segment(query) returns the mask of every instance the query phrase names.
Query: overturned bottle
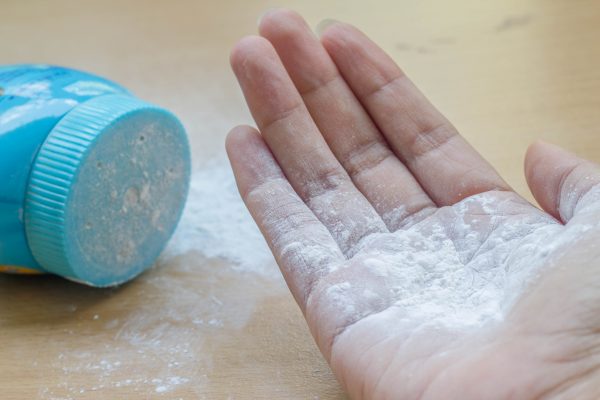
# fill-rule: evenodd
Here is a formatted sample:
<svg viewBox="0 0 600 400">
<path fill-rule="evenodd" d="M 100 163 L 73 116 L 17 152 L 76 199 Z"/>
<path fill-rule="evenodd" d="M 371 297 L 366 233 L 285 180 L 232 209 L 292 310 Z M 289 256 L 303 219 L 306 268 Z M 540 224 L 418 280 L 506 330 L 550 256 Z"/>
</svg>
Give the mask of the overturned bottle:
<svg viewBox="0 0 600 400">
<path fill-rule="evenodd" d="M 186 133 L 178 119 L 168 111 L 137 99 L 121 86 L 105 79 L 79 71 L 46 65 L 0 66 L 0 271 L 22 273 L 52 273 L 93 286 L 111 286 L 127 281 L 151 266 L 164 248 L 179 221 L 187 196 L 190 172 L 190 153 Z"/>
</svg>

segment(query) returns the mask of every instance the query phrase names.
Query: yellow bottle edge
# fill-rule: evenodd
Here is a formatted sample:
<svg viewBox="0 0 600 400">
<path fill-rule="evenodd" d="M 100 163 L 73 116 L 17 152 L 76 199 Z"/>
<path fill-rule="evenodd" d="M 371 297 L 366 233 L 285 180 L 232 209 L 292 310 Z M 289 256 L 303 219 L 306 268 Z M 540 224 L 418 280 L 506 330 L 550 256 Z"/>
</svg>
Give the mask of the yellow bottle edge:
<svg viewBox="0 0 600 400">
<path fill-rule="evenodd" d="M 35 275 L 42 274 L 45 272 L 34 269 L 25 267 L 9 265 L 0 265 L 0 273 L 14 274 Z"/>
</svg>

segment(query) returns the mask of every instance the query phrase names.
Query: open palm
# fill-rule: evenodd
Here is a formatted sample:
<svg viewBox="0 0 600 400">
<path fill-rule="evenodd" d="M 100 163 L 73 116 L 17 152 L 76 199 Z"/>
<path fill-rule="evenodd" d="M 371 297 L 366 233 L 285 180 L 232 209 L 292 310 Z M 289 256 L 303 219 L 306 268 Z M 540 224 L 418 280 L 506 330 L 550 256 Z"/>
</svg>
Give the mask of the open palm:
<svg viewBox="0 0 600 400">
<path fill-rule="evenodd" d="M 600 214 L 600 172 L 596 166 L 554 146 L 539 143 L 531 147 L 526 158 L 526 174 L 533 193 L 545 212 L 518 196 L 433 107 L 385 53 L 353 27 L 339 23 L 331 24 L 318 40 L 299 15 L 286 10 L 269 12 L 260 23 L 260 36 L 243 38 L 235 47 L 230 60 L 261 133 L 250 127 L 237 127 L 228 136 L 227 147 L 242 197 L 268 242 L 320 348 L 341 383 L 353 398 L 414 399 L 596 398 L 600 393 L 600 314 L 600 278 L 596 277 Z"/>
</svg>

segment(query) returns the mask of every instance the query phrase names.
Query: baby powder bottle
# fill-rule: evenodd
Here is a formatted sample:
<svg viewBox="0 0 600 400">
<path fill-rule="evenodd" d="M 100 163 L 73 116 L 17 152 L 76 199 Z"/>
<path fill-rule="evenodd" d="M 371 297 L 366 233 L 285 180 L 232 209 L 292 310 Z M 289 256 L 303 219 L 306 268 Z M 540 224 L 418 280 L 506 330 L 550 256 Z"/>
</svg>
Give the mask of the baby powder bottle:
<svg viewBox="0 0 600 400">
<path fill-rule="evenodd" d="M 188 190 L 190 171 L 190 152 L 185 130 L 175 116 L 166 110 L 138 99 L 121 86 L 100 77 L 66 68 L 43 65 L 0 66 L 0 270 L 5 272 L 28 273 L 52 273 L 93 286 L 115 285 L 131 279 L 153 264 L 172 234 L 182 213 Z"/>
</svg>

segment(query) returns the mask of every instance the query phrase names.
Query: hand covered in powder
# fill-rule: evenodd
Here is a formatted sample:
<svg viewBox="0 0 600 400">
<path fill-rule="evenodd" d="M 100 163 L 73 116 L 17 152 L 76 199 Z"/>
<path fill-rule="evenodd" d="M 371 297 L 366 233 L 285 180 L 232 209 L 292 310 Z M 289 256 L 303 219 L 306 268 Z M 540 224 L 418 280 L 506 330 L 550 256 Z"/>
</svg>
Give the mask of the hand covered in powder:
<svg viewBox="0 0 600 400">
<path fill-rule="evenodd" d="M 317 39 L 300 16 L 288 10 L 270 11 L 260 22 L 260 36 L 245 37 L 234 48 L 230 59 L 260 133 L 247 126 L 236 127 L 227 138 L 227 148 L 242 197 L 267 240 L 293 294 L 304 313 L 317 344 L 345 389 L 355 399 L 462 399 L 597 398 L 600 394 L 600 278 L 598 271 L 600 198 L 600 171 L 597 166 L 552 145 L 537 143 L 528 150 L 525 163 L 526 175 L 533 193 L 544 212 L 518 196 L 430 103 L 382 50 L 351 25 L 332 23 Z"/>
</svg>

